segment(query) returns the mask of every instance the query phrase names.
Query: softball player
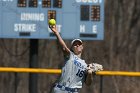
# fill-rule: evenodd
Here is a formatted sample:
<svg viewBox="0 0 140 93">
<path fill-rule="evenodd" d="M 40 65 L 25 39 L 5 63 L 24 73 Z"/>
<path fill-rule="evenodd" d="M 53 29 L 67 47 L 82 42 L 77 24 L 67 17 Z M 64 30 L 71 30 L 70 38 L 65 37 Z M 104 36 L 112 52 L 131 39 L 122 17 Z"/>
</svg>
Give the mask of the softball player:
<svg viewBox="0 0 140 93">
<path fill-rule="evenodd" d="M 88 85 L 90 85 L 92 81 L 92 69 L 88 68 L 87 69 L 87 65 L 84 60 L 81 59 L 81 56 L 83 48 L 83 42 L 79 39 L 74 39 L 71 43 L 71 49 L 68 48 L 63 40 L 60 35 L 56 28 L 56 26 L 49 26 L 50 28 L 56 36 L 61 46 L 64 53 L 65 63 L 64 67 L 62 69 L 62 73 L 60 78 L 58 82 L 56 83 L 52 93 L 78 93 L 80 88 L 82 88 L 82 86 L 84 82 Z"/>
</svg>

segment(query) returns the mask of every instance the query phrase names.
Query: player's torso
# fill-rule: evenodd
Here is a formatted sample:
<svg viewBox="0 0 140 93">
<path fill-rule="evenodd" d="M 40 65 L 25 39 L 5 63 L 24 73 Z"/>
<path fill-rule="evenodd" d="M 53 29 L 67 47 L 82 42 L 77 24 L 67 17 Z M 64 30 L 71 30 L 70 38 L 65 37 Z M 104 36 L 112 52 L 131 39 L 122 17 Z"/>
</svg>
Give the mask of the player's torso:
<svg viewBox="0 0 140 93">
<path fill-rule="evenodd" d="M 62 69 L 62 73 L 59 84 L 63 85 L 67 87 L 74 88 L 81 88 L 82 86 L 82 84 L 85 78 L 85 70 L 87 66 L 87 65 L 84 60 L 83 60 L 79 58 L 75 55 L 72 54 L 70 58 L 66 63 L 64 67 Z"/>
</svg>

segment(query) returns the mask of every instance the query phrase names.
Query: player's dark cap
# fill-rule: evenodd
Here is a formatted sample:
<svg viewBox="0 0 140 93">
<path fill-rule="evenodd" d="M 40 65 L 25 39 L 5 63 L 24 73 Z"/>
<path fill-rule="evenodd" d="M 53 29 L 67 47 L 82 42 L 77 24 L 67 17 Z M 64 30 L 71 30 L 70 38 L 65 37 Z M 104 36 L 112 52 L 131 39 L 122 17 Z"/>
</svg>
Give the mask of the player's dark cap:
<svg viewBox="0 0 140 93">
<path fill-rule="evenodd" d="M 71 46 L 76 42 L 80 42 L 82 45 L 83 43 L 81 39 L 74 39 L 73 41 L 72 39 Z"/>
</svg>

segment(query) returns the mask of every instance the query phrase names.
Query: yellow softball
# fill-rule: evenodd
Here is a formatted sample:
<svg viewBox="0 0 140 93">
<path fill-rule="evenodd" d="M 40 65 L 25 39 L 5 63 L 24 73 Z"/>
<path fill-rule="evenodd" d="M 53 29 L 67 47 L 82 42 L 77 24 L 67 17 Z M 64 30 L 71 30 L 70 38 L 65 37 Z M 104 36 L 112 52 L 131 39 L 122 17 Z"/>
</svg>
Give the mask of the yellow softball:
<svg viewBox="0 0 140 93">
<path fill-rule="evenodd" d="M 49 25 L 56 25 L 56 23 L 55 19 L 50 19 L 49 21 Z"/>
</svg>

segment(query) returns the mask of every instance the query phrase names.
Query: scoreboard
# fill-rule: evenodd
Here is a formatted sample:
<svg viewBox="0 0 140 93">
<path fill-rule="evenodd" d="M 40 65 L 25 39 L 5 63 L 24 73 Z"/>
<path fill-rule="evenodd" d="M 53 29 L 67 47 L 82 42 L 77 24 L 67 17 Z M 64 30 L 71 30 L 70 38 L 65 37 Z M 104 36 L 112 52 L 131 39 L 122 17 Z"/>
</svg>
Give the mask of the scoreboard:
<svg viewBox="0 0 140 93">
<path fill-rule="evenodd" d="M 52 18 L 56 20 L 56 26 L 59 32 L 63 39 L 68 39 L 79 38 L 83 40 L 103 40 L 104 38 L 104 0 L 0 0 L 0 38 L 18 38 L 39 39 L 54 39 L 56 38 L 49 28 L 48 25 L 48 20 Z"/>
</svg>

